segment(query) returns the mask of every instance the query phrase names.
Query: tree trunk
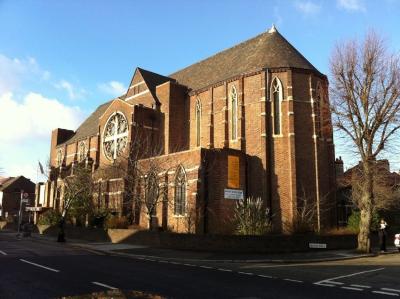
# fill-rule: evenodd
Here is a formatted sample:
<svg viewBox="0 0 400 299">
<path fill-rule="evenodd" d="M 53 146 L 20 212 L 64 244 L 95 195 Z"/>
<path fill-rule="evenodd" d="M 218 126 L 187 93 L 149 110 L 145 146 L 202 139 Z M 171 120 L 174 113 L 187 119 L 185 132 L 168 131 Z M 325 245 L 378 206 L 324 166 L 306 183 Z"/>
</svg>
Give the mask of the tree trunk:
<svg viewBox="0 0 400 299">
<path fill-rule="evenodd" d="M 153 220 L 151 215 L 148 215 L 149 227 L 149 231 L 152 231 L 153 229 L 152 220 Z"/>
<path fill-rule="evenodd" d="M 59 231 L 57 239 L 57 242 L 65 242 L 65 227 L 64 229 L 65 220 L 64 216 L 63 216 L 60 221 L 59 224 Z"/>
<path fill-rule="evenodd" d="M 358 251 L 368 253 L 371 251 L 370 244 L 370 230 L 372 218 L 372 212 L 373 190 L 373 174 L 372 170 L 371 163 L 367 161 L 368 162 L 364 162 L 363 177 L 364 182 L 363 183 L 362 192 L 360 200 L 360 218 L 358 240 Z"/>
<path fill-rule="evenodd" d="M 370 230 L 372 214 L 370 210 L 366 209 L 362 209 L 360 212 L 360 224 L 358 238 L 358 251 L 368 253 L 371 251 L 370 244 Z"/>
</svg>

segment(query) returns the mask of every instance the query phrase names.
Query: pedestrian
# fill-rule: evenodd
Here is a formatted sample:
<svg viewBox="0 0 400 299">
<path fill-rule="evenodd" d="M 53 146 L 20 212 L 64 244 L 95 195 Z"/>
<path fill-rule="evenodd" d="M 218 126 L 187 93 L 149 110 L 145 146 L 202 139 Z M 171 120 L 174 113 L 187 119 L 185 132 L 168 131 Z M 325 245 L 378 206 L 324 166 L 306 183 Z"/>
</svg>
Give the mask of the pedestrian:
<svg viewBox="0 0 400 299">
<path fill-rule="evenodd" d="M 387 228 L 388 225 L 384 219 L 381 219 L 379 226 L 378 233 L 379 237 L 380 249 L 381 252 L 385 252 L 387 251 L 386 246 Z"/>
</svg>

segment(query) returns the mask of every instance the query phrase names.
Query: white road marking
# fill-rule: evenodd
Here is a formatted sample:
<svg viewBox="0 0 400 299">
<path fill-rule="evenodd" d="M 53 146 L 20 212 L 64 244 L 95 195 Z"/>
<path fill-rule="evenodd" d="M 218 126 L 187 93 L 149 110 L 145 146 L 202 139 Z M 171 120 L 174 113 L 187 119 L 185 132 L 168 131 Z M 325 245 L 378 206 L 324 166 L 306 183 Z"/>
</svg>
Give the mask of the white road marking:
<svg viewBox="0 0 400 299">
<path fill-rule="evenodd" d="M 399 296 L 399 294 L 395 293 L 386 292 L 380 291 L 372 291 L 372 293 L 374 293 L 386 295 L 395 296 Z"/>
<path fill-rule="evenodd" d="M 362 285 L 354 284 L 349 285 L 352 287 L 361 288 L 371 288 L 371 286 Z"/>
<path fill-rule="evenodd" d="M 274 278 L 272 276 L 264 275 L 259 274 L 258 276 L 257 274 L 257 276 L 265 278 L 272 278 L 270 279 Z"/>
<path fill-rule="evenodd" d="M 294 267 L 306 265 L 308 264 L 279 264 L 277 265 L 272 265 L 258 266 L 258 268 L 272 268 L 289 267 Z"/>
<path fill-rule="evenodd" d="M 350 287 L 343 286 L 340 288 L 344 289 L 353 290 L 362 291 L 364 290 L 360 288 Z"/>
<path fill-rule="evenodd" d="M 211 267 L 202 265 L 198 267 L 201 267 L 199 268 L 210 269 L 214 269 Z"/>
<path fill-rule="evenodd" d="M 231 269 L 227 269 L 219 268 L 216 270 L 228 272 L 232 272 L 232 270 Z"/>
<path fill-rule="evenodd" d="M 197 265 L 185 263 L 186 264 L 182 264 L 185 266 L 194 267 L 198 266 Z"/>
<path fill-rule="evenodd" d="M 112 290 L 116 290 L 117 288 L 111 286 L 98 282 L 92 282 L 92 284 L 93 284 L 107 288 Z"/>
<path fill-rule="evenodd" d="M 283 280 L 292 282 L 303 283 L 303 281 L 292 279 L 283 279 Z"/>
<path fill-rule="evenodd" d="M 335 280 L 343 278 L 350 277 L 367 273 L 369 273 L 383 270 L 386 268 L 379 268 L 377 269 L 369 270 L 355 273 L 347 275 L 344 275 L 336 277 L 325 279 L 321 281 L 317 282 L 318 283 L 332 283 L 333 280 Z"/>
<path fill-rule="evenodd" d="M 237 273 L 245 275 L 254 275 L 254 273 L 244 272 L 238 271 Z"/>
<path fill-rule="evenodd" d="M 19 260 L 22 261 L 22 262 L 30 264 L 35 266 L 38 267 L 51 271 L 55 272 L 59 272 L 61 271 L 48 267 L 35 263 L 22 259 Z"/>
<path fill-rule="evenodd" d="M 321 283 L 314 283 L 312 284 L 322 286 L 331 287 L 335 287 L 336 285 Z"/>
<path fill-rule="evenodd" d="M 169 263 L 169 261 L 160 260 L 157 262 L 164 263 Z"/>
<path fill-rule="evenodd" d="M 385 288 L 381 288 L 381 290 L 385 291 L 394 292 L 400 292 L 400 289 Z"/>
<path fill-rule="evenodd" d="M 315 284 L 331 284 L 337 286 L 335 285 L 339 286 L 344 284 L 344 283 L 332 281 L 328 281 L 329 280 L 325 281 L 322 281 L 314 283 Z"/>
<path fill-rule="evenodd" d="M 7 253 L 3 252 L 5 251 L 0 250 L 0 254 L 5 255 L 7 255 Z"/>
</svg>

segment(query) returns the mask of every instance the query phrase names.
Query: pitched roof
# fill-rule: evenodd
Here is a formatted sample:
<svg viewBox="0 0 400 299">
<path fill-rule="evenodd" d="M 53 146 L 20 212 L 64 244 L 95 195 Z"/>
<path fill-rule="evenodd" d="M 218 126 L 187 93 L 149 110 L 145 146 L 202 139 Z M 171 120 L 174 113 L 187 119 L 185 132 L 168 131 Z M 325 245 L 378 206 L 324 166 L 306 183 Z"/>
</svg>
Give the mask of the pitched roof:
<svg viewBox="0 0 400 299">
<path fill-rule="evenodd" d="M 90 136 L 96 135 L 98 132 L 99 119 L 100 117 L 105 111 L 112 102 L 114 100 L 111 100 L 99 106 L 78 128 L 73 136 L 69 139 L 62 143 L 62 144 L 75 142 L 81 139 L 84 139 Z"/>
<path fill-rule="evenodd" d="M 400 185 L 400 175 L 395 172 L 391 172 L 390 169 L 389 161 L 384 159 L 385 160 L 379 160 L 375 162 L 375 169 L 379 182 L 391 186 Z M 360 161 L 359 163 L 346 171 L 342 176 L 337 178 L 337 183 L 339 188 L 347 188 L 352 186 L 352 182 L 356 179 L 362 175 L 362 166 Z"/>
<path fill-rule="evenodd" d="M 4 191 L 7 188 L 18 179 L 22 176 L 17 176 L 19 177 L 11 177 L 1 178 L 0 183 L 0 191 Z"/>
<path fill-rule="evenodd" d="M 168 76 L 177 80 L 180 84 L 185 85 L 193 90 L 197 90 L 238 75 L 266 68 L 274 68 L 285 67 L 296 68 L 315 71 L 319 73 L 317 69 L 298 51 L 274 28 L 253 38 L 243 42 L 233 47 L 218 53 L 208 58 L 183 69 Z"/>
<path fill-rule="evenodd" d="M 138 70 L 142 76 L 152 95 L 154 99 L 158 100 L 156 96 L 155 90 L 157 86 L 168 81 L 176 81 L 172 78 L 168 77 L 149 71 L 138 67 Z"/>
</svg>

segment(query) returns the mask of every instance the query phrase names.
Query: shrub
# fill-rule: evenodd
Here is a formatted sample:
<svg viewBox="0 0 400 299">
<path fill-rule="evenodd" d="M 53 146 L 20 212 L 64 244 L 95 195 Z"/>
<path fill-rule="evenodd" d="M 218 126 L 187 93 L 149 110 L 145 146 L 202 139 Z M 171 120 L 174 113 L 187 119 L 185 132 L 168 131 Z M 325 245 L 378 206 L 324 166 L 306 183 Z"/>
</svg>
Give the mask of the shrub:
<svg viewBox="0 0 400 299">
<path fill-rule="evenodd" d="M 261 198 L 245 198 L 247 199 L 238 200 L 234 211 L 235 215 L 236 229 L 237 234 L 242 235 L 264 235 L 272 230 L 269 214 L 269 209 L 265 207 L 265 206 Z"/>
<path fill-rule="evenodd" d="M 360 212 L 358 211 L 353 211 L 351 215 L 348 220 L 347 228 L 352 231 L 356 233 L 360 232 L 359 231 L 360 216 Z M 376 212 L 374 212 L 372 216 L 371 226 L 371 230 L 374 231 L 376 231 L 379 225 L 379 214 Z"/>
<path fill-rule="evenodd" d="M 89 220 L 90 222 L 90 226 L 100 228 L 105 228 L 107 219 L 112 216 L 111 215 L 109 209 L 101 208 L 99 209 L 98 209 L 91 215 Z"/>
<path fill-rule="evenodd" d="M 120 216 L 112 216 L 108 217 L 105 224 L 105 228 L 108 229 L 124 229 L 128 228 L 129 224 L 127 218 L 124 216 L 118 217 Z"/>
<path fill-rule="evenodd" d="M 61 219 L 61 213 L 55 210 L 51 209 L 47 211 L 40 215 L 37 224 L 40 225 L 49 225 L 53 226 L 58 224 Z"/>
</svg>

